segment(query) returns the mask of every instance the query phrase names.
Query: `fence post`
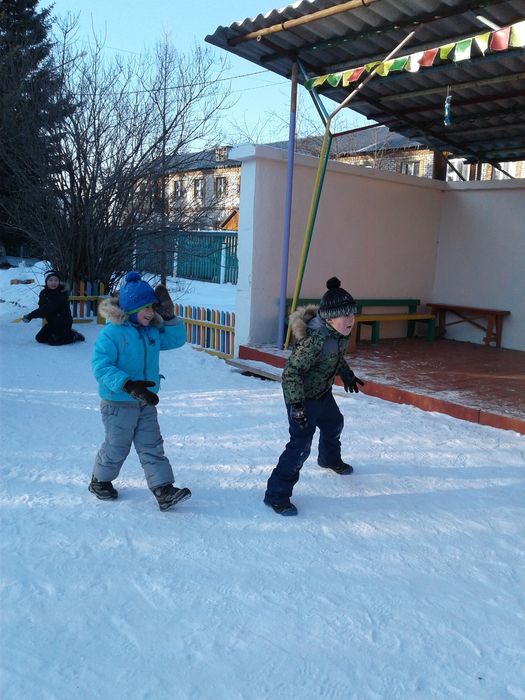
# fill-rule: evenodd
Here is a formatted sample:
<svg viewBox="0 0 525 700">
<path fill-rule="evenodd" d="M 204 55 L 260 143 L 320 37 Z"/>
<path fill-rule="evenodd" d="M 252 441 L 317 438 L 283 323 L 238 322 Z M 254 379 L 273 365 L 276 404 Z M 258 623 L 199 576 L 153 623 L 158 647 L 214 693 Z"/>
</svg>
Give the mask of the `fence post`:
<svg viewBox="0 0 525 700">
<path fill-rule="evenodd" d="M 226 238 L 224 238 L 222 244 L 221 248 L 220 269 L 220 284 L 224 284 L 226 280 L 226 271 L 227 249 L 227 245 Z"/>
</svg>

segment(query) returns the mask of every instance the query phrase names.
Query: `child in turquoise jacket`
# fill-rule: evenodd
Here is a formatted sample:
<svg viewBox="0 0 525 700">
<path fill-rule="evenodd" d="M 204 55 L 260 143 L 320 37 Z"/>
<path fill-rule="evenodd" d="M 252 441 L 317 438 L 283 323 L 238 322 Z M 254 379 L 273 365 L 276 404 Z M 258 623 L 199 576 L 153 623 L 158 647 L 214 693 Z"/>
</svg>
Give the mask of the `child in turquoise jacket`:
<svg viewBox="0 0 525 700">
<path fill-rule="evenodd" d="M 159 352 L 180 347 L 185 343 L 186 333 L 182 320 L 175 317 L 173 303 L 165 286 L 159 284 L 155 290 L 136 272 L 129 272 L 117 298 L 106 299 L 100 304 L 99 313 L 109 321 L 99 334 L 95 342 L 92 355 L 92 369 L 99 386 L 102 418 L 105 429 L 105 439 L 96 456 L 89 491 L 102 500 L 115 500 L 119 495 L 112 482 L 116 479 L 133 443 L 145 473 L 147 484 L 155 496 L 161 510 L 166 511 L 192 495 L 188 488 L 175 488 L 172 466 L 165 454 L 157 416 L 158 393 L 160 383 Z"/>
</svg>

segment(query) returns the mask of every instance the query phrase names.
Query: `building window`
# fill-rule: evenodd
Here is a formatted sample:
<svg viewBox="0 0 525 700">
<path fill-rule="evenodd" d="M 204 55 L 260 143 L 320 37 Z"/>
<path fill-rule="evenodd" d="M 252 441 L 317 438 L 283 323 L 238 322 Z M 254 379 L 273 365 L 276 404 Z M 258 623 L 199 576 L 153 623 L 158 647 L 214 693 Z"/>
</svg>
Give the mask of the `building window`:
<svg viewBox="0 0 525 700">
<path fill-rule="evenodd" d="M 194 194 L 195 199 L 201 199 L 201 201 L 204 197 L 204 179 L 200 178 L 194 180 L 193 184 L 193 188 Z"/>
<path fill-rule="evenodd" d="M 183 195 L 183 185 L 182 180 L 176 180 L 174 183 L 173 191 L 173 195 L 175 198 L 180 199 Z"/>
<path fill-rule="evenodd" d="M 508 175 L 498 169 L 493 167 L 492 172 L 492 180 L 498 180 L 508 179 L 514 176 L 515 172 L 515 163 L 511 162 L 501 162 L 498 164 Z"/>
<path fill-rule="evenodd" d="M 217 146 L 215 149 L 215 158 L 216 162 L 223 162 L 227 160 L 228 158 L 228 150 L 229 150 L 227 146 Z"/>
<path fill-rule="evenodd" d="M 216 197 L 221 198 L 225 196 L 227 191 L 227 182 L 226 177 L 220 176 L 215 178 L 215 193 Z"/>
<path fill-rule="evenodd" d="M 419 175 L 419 161 L 407 161 L 401 163 L 400 172 L 404 174 L 415 176 Z"/>
<path fill-rule="evenodd" d="M 465 181 L 469 181 L 470 166 L 462 159 L 450 159 L 450 163 L 454 166 L 455 170 L 447 164 L 447 181 L 461 181 L 463 177 Z M 461 173 L 461 178 L 459 173 Z"/>
</svg>

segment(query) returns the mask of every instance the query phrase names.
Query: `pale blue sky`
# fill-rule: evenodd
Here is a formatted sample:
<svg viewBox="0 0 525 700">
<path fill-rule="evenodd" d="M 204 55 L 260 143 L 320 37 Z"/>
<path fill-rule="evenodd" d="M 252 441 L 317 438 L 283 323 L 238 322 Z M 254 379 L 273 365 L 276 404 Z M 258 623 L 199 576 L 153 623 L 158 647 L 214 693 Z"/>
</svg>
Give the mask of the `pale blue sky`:
<svg viewBox="0 0 525 700">
<path fill-rule="evenodd" d="M 166 33 L 180 51 L 190 50 L 194 42 L 205 44 L 219 56 L 227 53 L 215 48 L 204 42 L 204 36 L 213 33 L 219 25 L 228 25 L 282 6 L 287 3 L 268 4 L 269 0 L 149 0 L 41 0 L 40 7 L 46 7 L 54 3 L 54 14 L 58 16 L 79 15 L 79 41 L 86 41 L 93 32 L 100 38 L 104 38 L 107 51 L 139 54 L 153 47 Z M 231 88 L 237 102 L 226 118 L 225 132 L 235 131 L 234 124 L 246 124 L 255 131 L 270 119 L 273 128 L 262 135 L 267 139 L 286 139 L 290 89 L 289 81 L 269 72 L 232 79 Z M 322 134 L 323 128 L 305 90 L 300 88 L 300 111 L 303 116 L 301 129 L 305 131 L 304 120 L 308 122 L 309 132 L 317 127 L 317 133 Z M 228 53 L 230 62 L 229 76 L 241 76 L 259 71 L 259 66 Z M 363 119 L 346 109 L 348 116 L 338 128 L 348 128 L 364 123 Z M 271 114 L 276 112 L 282 119 L 282 127 Z"/>
</svg>

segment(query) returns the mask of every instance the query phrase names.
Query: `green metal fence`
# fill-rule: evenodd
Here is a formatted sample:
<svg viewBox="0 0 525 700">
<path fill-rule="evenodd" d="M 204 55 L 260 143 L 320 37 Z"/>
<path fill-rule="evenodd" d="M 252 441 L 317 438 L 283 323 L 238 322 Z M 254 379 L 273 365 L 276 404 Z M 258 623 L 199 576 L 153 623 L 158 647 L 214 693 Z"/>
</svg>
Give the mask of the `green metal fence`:
<svg viewBox="0 0 525 700">
<path fill-rule="evenodd" d="M 136 248 L 136 268 L 155 274 L 160 274 L 162 253 L 160 247 L 164 248 L 166 274 L 183 278 L 216 283 L 229 283 L 236 284 L 238 279 L 237 232 L 225 231 L 168 231 L 163 239 L 162 247 L 160 243 L 161 238 L 153 235 L 138 240 Z"/>
<path fill-rule="evenodd" d="M 217 283 L 237 283 L 238 273 L 237 244 L 237 233 L 217 231 L 198 232 L 180 232 L 176 234 L 175 245 L 176 254 L 175 273 L 177 277 Z"/>
</svg>

